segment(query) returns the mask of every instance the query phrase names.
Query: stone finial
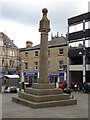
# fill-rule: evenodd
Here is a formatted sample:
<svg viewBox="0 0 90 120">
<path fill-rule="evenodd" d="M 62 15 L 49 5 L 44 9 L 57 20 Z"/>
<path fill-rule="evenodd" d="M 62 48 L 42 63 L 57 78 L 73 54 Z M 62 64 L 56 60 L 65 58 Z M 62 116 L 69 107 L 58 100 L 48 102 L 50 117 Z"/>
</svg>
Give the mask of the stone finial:
<svg viewBox="0 0 90 120">
<path fill-rule="evenodd" d="M 48 11 L 45 7 L 42 11 L 43 15 L 47 15 Z"/>
<path fill-rule="evenodd" d="M 47 34 L 50 30 L 50 22 L 47 17 L 48 10 L 45 8 L 42 10 L 43 16 L 39 24 L 39 32 L 47 32 Z"/>
</svg>

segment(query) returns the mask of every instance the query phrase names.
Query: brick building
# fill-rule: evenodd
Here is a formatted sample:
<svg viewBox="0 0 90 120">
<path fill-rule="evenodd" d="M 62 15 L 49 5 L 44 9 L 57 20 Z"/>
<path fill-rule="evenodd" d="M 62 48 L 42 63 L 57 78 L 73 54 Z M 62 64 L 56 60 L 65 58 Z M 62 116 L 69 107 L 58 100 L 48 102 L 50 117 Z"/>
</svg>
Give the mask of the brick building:
<svg viewBox="0 0 90 120">
<path fill-rule="evenodd" d="M 59 82 L 59 81 L 61 82 L 65 80 L 66 80 L 66 74 L 67 58 L 67 38 L 62 36 L 62 35 L 59 37 L 58 33 L 57 36 L 53 37 L 52 35 L 52 39 L 48 42 L 48 75 L 50 82 Z M 40 45 L 39 45 L 32 47 L 32 42 L 27 41 L 26 44 L 26 48 L 21 48 L 20 51 L 21 65 L 20 63 L 21 71 L 21 77 L 23 74 L 23 77 L 26 83 L 27 81 L 28 83 L 29 79 L 32 79 L 34 83 L 35 82 L 36 82 L 39 77 L 39 59 L 40 49 Z"/>
</svg>

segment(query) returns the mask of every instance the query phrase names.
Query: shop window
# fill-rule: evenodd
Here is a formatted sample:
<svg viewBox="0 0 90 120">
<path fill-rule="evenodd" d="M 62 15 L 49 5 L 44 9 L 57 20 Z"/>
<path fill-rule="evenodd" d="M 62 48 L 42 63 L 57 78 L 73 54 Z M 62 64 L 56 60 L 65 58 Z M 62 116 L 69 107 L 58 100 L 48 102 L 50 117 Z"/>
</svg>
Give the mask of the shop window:
<svg viewBox="0 0 90 120">
<path fill-rule="evenodd" d="M 29 77 L 25 76 L 24 77 L 25 82 L 28 82 L 28 78 Z"/>
<path fill-rule="evenodd" d="M 59 79 L 60 82 L 64 82 L 64 76 L 60 76 Z"/>
</svg>

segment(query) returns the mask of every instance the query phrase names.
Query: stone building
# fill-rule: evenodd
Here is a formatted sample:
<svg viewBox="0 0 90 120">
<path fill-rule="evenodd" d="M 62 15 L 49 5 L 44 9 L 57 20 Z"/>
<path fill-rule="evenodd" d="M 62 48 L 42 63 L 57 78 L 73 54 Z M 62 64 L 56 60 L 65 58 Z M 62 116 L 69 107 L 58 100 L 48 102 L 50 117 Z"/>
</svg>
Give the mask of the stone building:
<svg viewBox="0 0 90 120">
<path fill-rule="evenodd" d="M 2 76 L 6 74 L 10 74 L 8 75 L 13 74 L 18 74 L 19 70 L 18 72 L 19 69 L 18 66 L 19 62 L 18 64 L 19 60 L 19 51 L 17 47 L 14 43 L 13 40 L 10 40 L 7 35 L 5 35 L 2 31 L 0 34 L 0 76 Z"/>
<path fill-rule="evenodd" d="M 48 77 L 51 83 L 52 82 L 61 82 L 65 80 L 66 80 L 66 74 L 67 58 L 67 38 L 62 35 L 59 38 L 59 34 L 57 32 L 57 36 L 53 37 L 53 34 L 51 38 L 52 38 L 48 43 L 48 54 L 47 52 L 48 56 Z M 40 49 L 40 45 L 39 45 L 32 47 L 32 42 L 27 42 L 26 43 L 26 48 L 21 48 L 20 51 L 21 65 L 20 63 L 21 69 L 21 76 L 22 74 L 25 81 L 26 82 L 27 82 L 31 79 L 34 81 L 32 82 L 37 82 L 37 80 L 39 77 L 39 59 Z M 29 45 L 27 45 L 27 43 L 29 43 Z"/>
</svg>

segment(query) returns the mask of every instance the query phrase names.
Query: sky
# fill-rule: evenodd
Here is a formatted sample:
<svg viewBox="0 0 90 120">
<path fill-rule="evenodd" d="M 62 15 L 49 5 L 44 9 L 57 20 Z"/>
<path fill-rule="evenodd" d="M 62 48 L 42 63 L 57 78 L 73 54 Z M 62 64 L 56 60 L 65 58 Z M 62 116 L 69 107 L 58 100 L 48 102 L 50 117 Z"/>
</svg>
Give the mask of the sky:
<svg viewBox="0 0 90 120">
<path fill-rule="evenodd" d="M 59 31 L 59 35 L 63 34 L 65 37 L 65 35 L 67 32 L 68 25 L 67 22 L 68 18 L 81 14 L 88 12 L 88 3 L 90 0 L 0 0 L 0 32 L 4 32 L 11 40 L 14 40 L 14 43 L 20 48 L 26 47 L 26 41 L 31 41 L 33 42 L 33 46 L 39 44 L 40 42 L 40 34 L 38 28 L 39 30 L 39 21 L 41 20 L 42 16 L 42 10 L 43 8 L 47 8 L 48 10 L 48 18 L 50 21 L 50 26 L 51 30 L 49 33 L 49 41 L 51 38 L 51 34 L 52 32 L 54 37 Z"/>
</svg>

